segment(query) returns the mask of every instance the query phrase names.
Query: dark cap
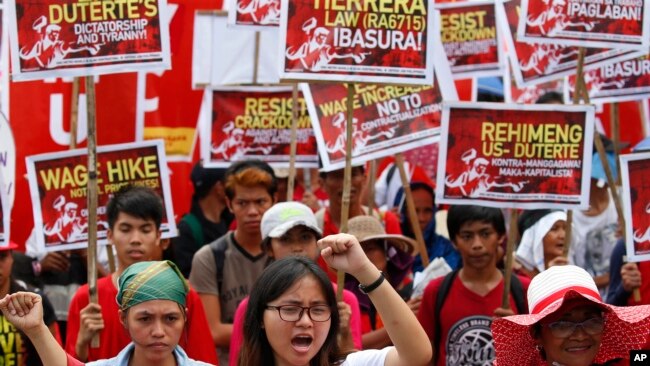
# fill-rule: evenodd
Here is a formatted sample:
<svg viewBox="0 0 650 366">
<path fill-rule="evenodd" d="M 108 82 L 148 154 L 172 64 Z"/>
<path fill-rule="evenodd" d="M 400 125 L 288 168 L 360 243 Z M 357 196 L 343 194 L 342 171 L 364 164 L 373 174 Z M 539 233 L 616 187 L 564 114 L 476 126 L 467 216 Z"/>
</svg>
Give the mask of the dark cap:
<svg viewBox="0 0 650 366">
<path fill-rule="evenodd" d="M 194 187 L 195 195 L 199 198 L 204 197 L 216 183 L 223 180 L 225 176 L 226 169 L 218 168 L 204 168 L 199 161 L 193 168 L 190 176 Z"/>
</svg>

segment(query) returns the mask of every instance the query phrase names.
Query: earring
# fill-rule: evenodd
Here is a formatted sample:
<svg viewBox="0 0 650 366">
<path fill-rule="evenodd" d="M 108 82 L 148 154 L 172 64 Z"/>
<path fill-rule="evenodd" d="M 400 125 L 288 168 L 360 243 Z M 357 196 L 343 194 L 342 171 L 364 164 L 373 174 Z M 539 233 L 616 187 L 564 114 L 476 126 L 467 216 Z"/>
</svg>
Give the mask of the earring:
<svg viewBox="0 0 650 366">
<path fill-rule="evenodd" d="M 541 353 L 543 351 L 543 347 L 539 344 L 537 344 L 536 346 L 535 344 L 535 349 L 536 351 Z"/>
</svg>

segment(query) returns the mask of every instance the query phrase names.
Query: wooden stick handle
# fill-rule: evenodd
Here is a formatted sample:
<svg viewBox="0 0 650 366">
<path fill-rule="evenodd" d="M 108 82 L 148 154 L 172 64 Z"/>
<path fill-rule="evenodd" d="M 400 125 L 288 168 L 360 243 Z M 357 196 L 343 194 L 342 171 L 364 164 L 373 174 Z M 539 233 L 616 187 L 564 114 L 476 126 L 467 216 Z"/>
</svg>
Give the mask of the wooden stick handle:
<svg viewBox="0 0 650 366">
<path fill-rule="evenodd" d="M 340 232 L 345 234 L 348 230 L 348 225 L 350 201 L 351 182 L 352 174 L 352 166 L 351 164 L 353 143 L 352 139 L 353 125 L 353 110 L 354 88 L 353 83 L 348 83 L 347 86 L 348 90 L 347 101 L 346 146 L 346 151 L 344 175 L 344 183 L 343 187 L 341 215 Z M 342 271 L 338 271 L 337 276 L 337 301 L 342 301 L 345 273 Z"/>
<path fill-rule="evenodd" d="M 509 232 L 508 236 L 505 257 L 506 255 L 504 274 L 504 291 L 502 297 L 502 308 L 507 309 L 511 309 L 509 298 L 510 300 L 510 295 L 511 281 L 513 273 L 513 262 L 515 241 L 518 235 L 517 223 L 518 217 L 518 212 L 514 209 L 511 210 L 510 219 Z"/>
<path fill-rule="evenodd" d="M 420 228 L 413 198 L 410 186 L 410 181 L 404 166 L 404 158 L 402 153 L 397 153 L 395 162 L 399 171 L 406 200 L 408 217 L 412 229 L 418 244 L 418 250 L 421 256 L 423 267 L 426 268 L 429 264 L 429 259 L 421 228 Z"/>
<path fill-rule="evenodd" d="M 97 283 L 97 214 L 98 198 L 97 175 L 96 128 L 96 115 L 95 92 L 94 78 L 90 76 L 85 78 L 85 83 L 87 102 L 87 111 L 88 117 L 87 126 L 88 172 L 87 190 L 88 210 L 88 240 L 87 271 L 90 302 L 98 304 Z M 96 348 L 100 347 L 100 342 L 99 333 L 92 338 L 91 344 L 91 348 Z"/>
</svg>

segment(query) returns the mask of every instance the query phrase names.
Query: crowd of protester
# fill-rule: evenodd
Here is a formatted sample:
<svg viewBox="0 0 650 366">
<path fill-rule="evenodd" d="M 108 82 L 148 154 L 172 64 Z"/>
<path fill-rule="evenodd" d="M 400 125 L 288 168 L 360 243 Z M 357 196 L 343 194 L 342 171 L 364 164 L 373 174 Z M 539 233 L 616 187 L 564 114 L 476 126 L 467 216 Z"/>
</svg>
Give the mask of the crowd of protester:
<svg viewBox="0 0 650 366">
<path fill-rule="evenodd" d="M 178 219 L 178 236 L 168 241 L 161 239 L 162 201 L 151 189 L 127 186 L 114 195 L 107 207 L 109 249 L 115 252 L 118 265 L 112 274 L 106 270 L 105 250 L 100 258 L 96 291 L 99 303 L 93 303 L 85 279 L 85 250 L 45 253 L 28 242 L 26 255 L 17 252 L 15 243 L 0 249 L 0 307 L 3 313 L 4 365 L 215 365 L 487 365 L 629 365 L 630 350 L 650 347 L 650 265 L 627 263 L 614 206 L 598 165 L 593 170 L 589 210 L 574 213 L 573 236 L 567 240 L 567 212 L 558 210 L 530 210 L 519 213 L 517 246 L 513 268 L 503 269 L 505 243 L 509 235 L 502 209 L 469 205 L 442 207 L 435 205 L 434 184 L 416 165 L 408 167 L 418 226 L 423 234 L 424 248 L 420 249 L 409 221 L 402 187 L 393 181 L 400 178 L 393 163 L 370 179 L 364 165 L 352 166 L 348 229 L 341 235 L 344 170 L 300 172 L 293 198 L 287 201 L 285 173 L 257 159 L 235 162 L 227 169 L 207 169 L 197 163 L 190 176 L 194 189 L 190 211 Z M 419 250 L 426 250 L 428 259 L 442 258 L 446 274 L 429 280 L 422 293 L 414 291 L 425 267 Z M 347 272 L 341 299 L 335 297 L 337 271 Z M 503 304 L 506 273 L 512 271 L 507 305 Z M 368 182 L 377 186 L 375 197 L 369 197 Z M 634 289 L 641 289 L 641 300 L 632 297 Z"/>
</svg>

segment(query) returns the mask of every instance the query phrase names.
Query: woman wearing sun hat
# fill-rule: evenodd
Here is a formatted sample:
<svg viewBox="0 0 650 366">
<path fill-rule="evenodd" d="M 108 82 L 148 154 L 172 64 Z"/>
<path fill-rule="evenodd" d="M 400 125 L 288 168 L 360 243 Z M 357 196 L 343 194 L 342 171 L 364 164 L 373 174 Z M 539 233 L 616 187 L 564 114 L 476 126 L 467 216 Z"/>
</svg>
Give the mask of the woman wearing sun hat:
<svg viewBox="0 0 650 366">
<path fill-rule="evenodd" d="M 401 235 L 387 234 L 381 222 L 376 217 L 364 215 L 351 218 L 348 223 L 348 234 L 355 236 L 360 243 L 366 255 L 370 260 L 384 275 L 388 281 L 400 294 L 407 302 L 412 311 L 417 314 L 421 298 L 410 299 L 410 280 L 409 275 L 412 267 L 415 242 L 411 239 Z M 353 292 L 357 297 L 361 311 L 361 321 L 362 341 L 364 349 L 375 348 L 382 348 L 392 344 L 384 327 L 382 321 L 367 295 L 360 290 L 358 281 L 351 276 L 347 276 L 345 288 Z"/>
<path fill-rule="evenodd" d="M 139 262 L 128 267 L 118 279 L 119 291 L 116 299 L 120 308 L 120 321 L 128 332 L 132 341 L 114 358 L 96 361 L 85 364 L 94 366 L 113 365 L 163 366 L 167 365 L 190 366 L 199 366 L 208 364 L 190 359 L 178 343 L 185 331 L 186 313 L 185 300 L 189 288 L 186 281 L 176 266 L 167 260 L 157 262 Z M 28 336 L 35 346 L 45 366 L 58 366 L 63 365 L 74 366 L 83 364 L 65 353 L 44 325 L 42 317 L 42 299 L 38 295 L 19 291 L 0 300 L 0 308 L 7 319 Z"/>
<path fill-rule="evenodd" d="M 496 354 L 496 366 L 562 365 L 567 366 L 609 365 L 628 364 L 629 350 L 640 349 L 646 344 L 650 329 L 650 305 L 627 307 L 617 307 L 603 303 L 597 288 L 591 276 L 582 268 L 570 265 L 552 267 L 539 274 L 532 280 L 528 292 L 528 303 L 531 313 L 526 315 L 518 315 L 497 319 L 491 324 Z"/>
</svg>

